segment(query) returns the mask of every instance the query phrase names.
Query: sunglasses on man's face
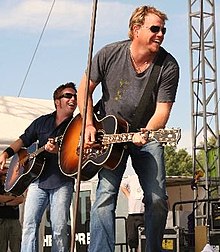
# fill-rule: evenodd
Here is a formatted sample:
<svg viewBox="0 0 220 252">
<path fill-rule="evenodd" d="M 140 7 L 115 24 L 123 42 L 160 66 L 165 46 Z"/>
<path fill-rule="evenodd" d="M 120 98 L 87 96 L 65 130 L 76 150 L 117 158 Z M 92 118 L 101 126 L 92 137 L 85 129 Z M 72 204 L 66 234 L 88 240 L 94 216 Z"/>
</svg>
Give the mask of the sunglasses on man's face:
<svg viewBox="0 0 220 252">
<path fill-rule="evenodd" d="M 59 98 L 59 99 L 64 98 L 71 99 L 73 96 L 75 100 L 76 98 L 77 100 L 77 94 L 67 93 L 62 94 Z"/>
<path fill-rule="evenodd" d="M 144 27 L 147 28 L 153 33 L 158 33 L 160 30 L 164 36 L 165 32 L 166 34 L 166 28 L 164 27 L 156 26 L 154 25 L 150 27 Z"/>
</svg>

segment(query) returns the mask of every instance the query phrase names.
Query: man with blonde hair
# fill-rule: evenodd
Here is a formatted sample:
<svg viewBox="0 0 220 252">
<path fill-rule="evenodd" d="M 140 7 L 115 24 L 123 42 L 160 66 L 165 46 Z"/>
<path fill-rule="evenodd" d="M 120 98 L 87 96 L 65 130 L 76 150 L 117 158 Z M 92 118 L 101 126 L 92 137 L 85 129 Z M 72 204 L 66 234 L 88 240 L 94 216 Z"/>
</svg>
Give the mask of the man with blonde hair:
<svg viewBox="0 0 220 252">
<path fill-rule="evenodd" d="M 119 188 L 127 163 L 128 157 L 131 157 L 132 165 L 138 177 L 144 193 L 145 214 L 146 252 L 160 252 L 161 248 L 167 215 L 167 198 L 165 181 L 166 177 L 163 146 L 156 141 L 149 141 L 147 131 L 165 128 L 175 99 L 179 76 L 179 69 L 178 64 L 172 55 L 168 53 L 161 47 L 166 31 L 165 22 L 167 18 L 165 14 L 151 6 L 141 6 L 134 11 L 129 21 L 129 40 L 112 43 L 102 48 L 94 57 L 92 61 L 89 86 L 88 107 L 86 118 L 85 143 L 91 146 L 96 140 L 96 130 L 93 118 L 95 112 L 100 119 L 110 114 L 121 118 L 127 121 L 133 134 L 132 142 L 126 143 L 123 156 L 116 169 L 101 169 L 99 173 L 99 181 L 96 193 L 96 200 L 92 207 L 90 229 L 90 252 L 113 252 L 115 245 L 115 212 Z M 78 92 L 78 104 L 81 114 L 83 114 L 87 78 L 86 72 L 81 81 Z M 159 60 L 162 61 L 160 71 L 155 79 L 155 85 L 149 91 L 148 86 L 152 71 Z M 100 82 L 102 87 L 102 96 L 100 101 L 93 110 L 93 92 Z M 142 109 L 142 113 L 137 112 L 140 108 Z M 142 116 L 137 121 L 138 114 Z"/>
</svg>

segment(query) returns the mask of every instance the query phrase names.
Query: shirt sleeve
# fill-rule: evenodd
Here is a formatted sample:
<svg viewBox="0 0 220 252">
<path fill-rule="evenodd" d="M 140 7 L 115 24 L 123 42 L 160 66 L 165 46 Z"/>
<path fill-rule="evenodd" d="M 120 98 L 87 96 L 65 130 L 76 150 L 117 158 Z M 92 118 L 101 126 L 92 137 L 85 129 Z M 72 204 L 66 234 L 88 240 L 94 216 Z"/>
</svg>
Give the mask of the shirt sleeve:
<svg viewBox="0 0 220 252">
<path fill-rule="evenodd" d="M 165 61 L 160 78 L 159 90 L 158 91 L 157 102 L 175 102 L 175 99 L 178 85 L 179 79 L 179 68 L 178 64 L 174 58 L 169 54 L 168 54 L 167 58 Z"/>
<path fill-rule="evenodd" d="M 37 141 L 36 126 L 37 128 L 37 120 L 38 119 L 34 120 L 19 138 L 23 141 L 25 147 L 28 147 L 33 143 Z"/>
<path fill-rule="evenodd" d="M 99 50 L 95 55 L 92 61 L 91 70 L 90 78 L 93 82 L 97 84 L 101 82 L 103 79 L 105 75 L 105 61 L 106 55 L 104 47 L 103 49 Z"/>
</svg>

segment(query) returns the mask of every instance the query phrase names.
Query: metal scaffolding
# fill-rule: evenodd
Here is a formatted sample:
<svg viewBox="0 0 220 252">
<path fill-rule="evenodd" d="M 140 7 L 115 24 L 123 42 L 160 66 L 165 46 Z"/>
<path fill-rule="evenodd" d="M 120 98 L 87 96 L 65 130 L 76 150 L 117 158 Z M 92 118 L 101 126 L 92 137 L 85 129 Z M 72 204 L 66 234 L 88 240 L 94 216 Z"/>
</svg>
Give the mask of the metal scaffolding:
<svg viewBox="0 0 220 252">
<path fill-rule="evenodd" d="M 219 164 L 219 130 L 218 107 L 217 76 L 216 53 L 216 40 L 215 17 L 215 0 L 189 0 L 189 29 L 190 39 L 189 44 L 190 48 L 191 80 L 191 99 L 192 133 L 192 152 L 194 175 L 197 169 L 204 170 L 204 184 L 206 199 L 210 199 L 214 195 L 218 195 L 220 169 Z M 207 225 L 210 214 L 209 204 L 205 204 L 207 205 L 205 220 Z M 201 153 L 202 155 L 202 163 L 201 160 Z"/>
</svg>

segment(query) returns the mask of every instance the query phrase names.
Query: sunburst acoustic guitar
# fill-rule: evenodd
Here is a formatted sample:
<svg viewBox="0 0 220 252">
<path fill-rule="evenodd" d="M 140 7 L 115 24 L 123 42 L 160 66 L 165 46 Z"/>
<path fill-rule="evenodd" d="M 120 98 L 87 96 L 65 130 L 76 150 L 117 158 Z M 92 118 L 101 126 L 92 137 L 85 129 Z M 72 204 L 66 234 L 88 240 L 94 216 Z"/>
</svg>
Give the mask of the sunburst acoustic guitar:
<svg viewBox="0 0 220 252">
<path fill-rule="evenodd" d="M 32 182 L 39 177 L 43 170 L 44 169 L 45 159 L 42 155 L 40 155 L 44 150 L 45 152 L 45 145 L 41 147 L 34 151 L 33 150 L 33 146 L 30 148 L 21 148 L 13 157 L 9 165 L 4 186 L 5 191 L 11 193 L 15 195 L 19 195 L 23 194 L 30 184 Z M 54 138 L 55 143 L 56 141 L 57 143 L 62 136 L 61 136 Z M 37 146 L 35 142 L 35 148 L 34 146 L 35 150 Z"/>
<path fill-rule="evenodd" d="M 120 162 L 124 152 L 124 147 L 126 142 L 132 142 L 133 133 L 128 132 L 129 128 L 127 122 L 112 115 L 109 115 L 100 120 L 94 114 L 94 125 L 97 131 L 97 139 L 95 144 L 89 147 L 85 147 L 83 150 L 81 174 L 82 180 L 89 180 L 103 167 L 112 170 L 116 168 Z M 78 172 L 79 153 L 81 129 L 82 127 L 82 119 L 79 114 L 71 120 L 65 131 L 61 140 L 58 155 L 58 160 L 61 171 L 68 176 L 76 176 Z M 154 140 L 162 144 L 167 145 L 176 146 L 181 136 L 181 132 L 179 128 L 176 129 L 173 128 L 169 129 L 162 129 L 155 131 L 150 131 L 146 133 L 150 142 Z"/>
</svg>

